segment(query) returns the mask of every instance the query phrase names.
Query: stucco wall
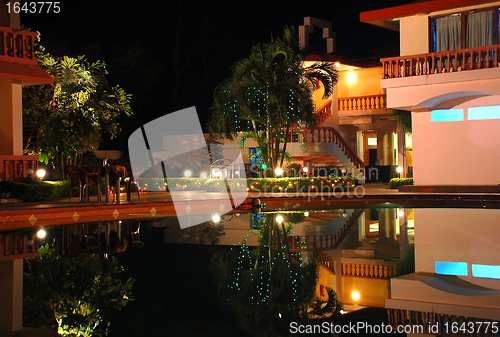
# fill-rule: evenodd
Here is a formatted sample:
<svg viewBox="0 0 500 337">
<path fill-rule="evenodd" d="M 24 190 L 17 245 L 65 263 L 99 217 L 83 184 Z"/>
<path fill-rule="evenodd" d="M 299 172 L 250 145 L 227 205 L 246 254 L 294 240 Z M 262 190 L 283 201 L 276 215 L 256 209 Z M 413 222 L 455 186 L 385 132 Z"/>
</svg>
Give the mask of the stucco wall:
<svg viewBox="0 0 500 337">
<path fill-rule="evenodd" d="M 337 86 L 338 94 L 338 98 L 384 94 L 384 90 L 380 88 L 380 80 L 382 77 L 383 72 L 382 67 L 372 67 L 374 68 L 369 68 L 350 71 L 345 71 L 339 72 L 339 78 Z M 352 82 L 347 81 L 347 76 L 351 73 L 355 74 L 355 80 Z"/>
<path fill-rule="evenodd" d="M 430 52 L 428 40 L 429 32 L 429 19 L 427 15 L 418 15 L 401 18 L 400 21 L 400 56 L 422 54 Z"/>
<path fill-rule="evenodd" d="M 495 185 L 500 183 L 500 141 L 500 119 L 480 120 L 467 120 L 467 107 L 472 106 L 482 106 L 499 99 L 497 95 L 473 100 L 457 106 L 454 108 L 463 108 L 465 116 L 464 121 L 448 122 L 431 122 L 431 112 L 412 113 L 414 176 L 415 185 Z"/>
</svg>

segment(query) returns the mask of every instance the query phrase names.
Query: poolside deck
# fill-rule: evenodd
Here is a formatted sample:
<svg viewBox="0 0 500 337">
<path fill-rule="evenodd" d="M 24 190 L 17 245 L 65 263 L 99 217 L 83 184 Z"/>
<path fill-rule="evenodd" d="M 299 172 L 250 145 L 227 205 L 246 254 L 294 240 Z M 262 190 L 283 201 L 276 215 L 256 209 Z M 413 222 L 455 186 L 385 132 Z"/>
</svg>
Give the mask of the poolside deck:
<svg viewBox="0 0 500 337">
<path fill-rule="evenodd" d="M 201 191 L 174 192 L 177 201 L 175 207 L 172 198 L 172 194 L 168 192 L 153 192 L 141 193 L 141 200 L 138 200 L 137 195 L 133 195 L 131 200 L 127 202 L 125 194 L 121 195 L 120 204 L 109 202 L 102 202 L 98 203 L 95 196 L 91 198 L 89 203 L 80 203 L 75 199 L 70 203 L 67 198 L 39 203 L 0 203 L 0 230 L 7 230 L 19 228 L 49 226 L 76 223 L 161 218 L 176 215 L 176 208 L 181 209 L 189 207 L 189 213 L 194 215 L 211 213 L 221 205 L 220 200 L 227 198 L 227 193 L 212 193 Z M 245 202 L 250 202 L 252 198 L 258 198 L 265 203 L 267 211 L 303 209 L 393 207 L 479 207 L 500 208 L 500 193 L 458 193 L 400 192 L 382 184 L 367 184 L 361 188 L 347 192 L 327 193 L 316 192 L 304 193 L 237 193 L 234 197 L 245 198 Z M 241 212 L 248 211 L 248 207 L 243 206 L 231 212 Z"/>
</svg>

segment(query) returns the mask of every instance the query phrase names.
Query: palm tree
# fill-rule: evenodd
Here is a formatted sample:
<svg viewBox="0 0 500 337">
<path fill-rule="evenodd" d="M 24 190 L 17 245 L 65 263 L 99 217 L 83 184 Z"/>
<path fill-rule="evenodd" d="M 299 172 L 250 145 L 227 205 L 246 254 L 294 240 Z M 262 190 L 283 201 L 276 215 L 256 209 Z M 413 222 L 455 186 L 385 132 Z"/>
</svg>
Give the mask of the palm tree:
<svg viewBox="0 0 500 337">
<path fill-rule="evenodd" d="M 297 125 L 313 126 L 316 122 L 312 94 L 318 79 L 325 87 L 324 98 L 330 96 L 337 81 L 337 69 L 330 63 L 318 62 L 308 67 L 304 67 L 302 51 L 299 46 L 297 37 L 293 29 L 285 28 L 283 38 L 273 40 L 269 43 L 262 43 L 253 47 L 249 56 L 241 60 L 234 66 L 231 78 L 218 86 L 215 91 L 211 117 L 209 121 L 209 130 L 213 133 L 227 139 L 233 139 L 238 136 L 242 145 L 247 138 L 255 139 L 261 152 L 262 160 L 271 170 L 278 166 L 279 159 L 285 157 L 287 139 L 290 126 Z"/>
</svg>

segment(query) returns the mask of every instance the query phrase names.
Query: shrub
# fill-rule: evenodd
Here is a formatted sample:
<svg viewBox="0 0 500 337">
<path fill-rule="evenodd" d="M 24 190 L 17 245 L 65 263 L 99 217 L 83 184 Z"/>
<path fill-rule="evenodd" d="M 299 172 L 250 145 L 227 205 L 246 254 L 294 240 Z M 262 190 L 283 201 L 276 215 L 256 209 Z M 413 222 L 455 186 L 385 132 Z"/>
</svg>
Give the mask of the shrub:
<svg viewBox="0 0 500 337">
<path fill-rule="evenodd" d="M 53 199 L 53 191 L 54 187 L 51 185 L 37 180 L 27 181 L 13 181 L 7 180 L 0 183 L 2 193 L 9 192 L 11 197 L 22 199 L 24 202 L 39 201 L 47 201 Z"/>
<path fill-rule="evenodd" d="M 249 191 L 273 193 L 288 192 L 298 192 L 319 191 L 321 190 L 326 192 L 349 188 L 358 184 L 357 180 L 350 177 L 317 177 L 313 178 L 261 178 L 239 179 L 226 179 L 232 191 L 244 191 L 248 188 Z M 206 181 L 205 186 L 208 192 L 221 192 L 226 190 L 226 184 L 220 179 L 210 179 Z"/>
<path fill-rule="evenodd" d="M 414 185 L 413 178 L 392 178 L 389 183 L 389 188 L 394 189 L 400 188 L 399 187 L 399 186 L 408 185 Z"/>
<path fill-rule="evenodd" d="M 191 190 L 199 190 L 204 189 L 204 183 L 206 179 L 196 178 L 169 178 L 167 183 L 163 178 L 139 178 L 138 184 L 141 189 L 148 191 L 168 191 Z M 168 181 L 170 184 L 169 186 Z"/>
<path fill-rule="evenodd" d="M 221 192 L 226 191 L 227 187 L 225 182 L 227 181 L 227 183 L 230 187 L 232 192 L 243 192 L 247 191 L 248 184 L 247 179 L 242 178 L 235 179 L 207 179 L 204 184 L 204 188 L 209 192 Z M 248 179 L 250 181 L 255 179 Z"/>
</svg>

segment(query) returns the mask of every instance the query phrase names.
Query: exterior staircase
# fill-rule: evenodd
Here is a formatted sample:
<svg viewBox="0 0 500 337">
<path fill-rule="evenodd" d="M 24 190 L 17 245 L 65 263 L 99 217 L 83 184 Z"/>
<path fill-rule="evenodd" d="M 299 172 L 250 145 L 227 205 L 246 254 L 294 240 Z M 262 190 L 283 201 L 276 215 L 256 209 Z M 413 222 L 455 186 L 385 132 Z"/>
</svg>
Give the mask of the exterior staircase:
<svg viewBox="0 0 500 337">
<path fill-rule="evenodd" d="M 364 171 L 365 165 L 363 161 L 335 128 L 331 127 L 321 126 L 327 119 L 331 117 L 331 109 L 332 101 L 330 100 L 315 111 L 319 122 L 317 127 L 309 128 L 303 128 L 296 126 L 290 128 L 288 142 L 294 143 L 295 149 L 293 155 L 299 157 L 328 157 L 337 159 L 329 159 L 328 165 L 339 167 L 338 168 L 345 171 L 353 177 L 358 178 L 360 183 L 364 183 Z"/>
</svg>

